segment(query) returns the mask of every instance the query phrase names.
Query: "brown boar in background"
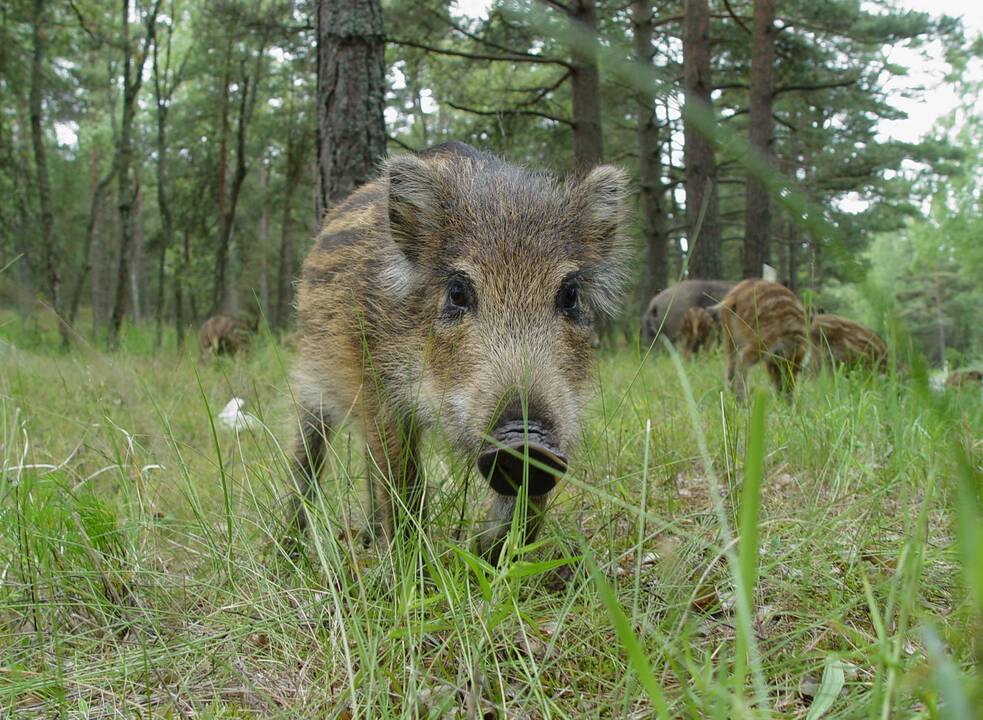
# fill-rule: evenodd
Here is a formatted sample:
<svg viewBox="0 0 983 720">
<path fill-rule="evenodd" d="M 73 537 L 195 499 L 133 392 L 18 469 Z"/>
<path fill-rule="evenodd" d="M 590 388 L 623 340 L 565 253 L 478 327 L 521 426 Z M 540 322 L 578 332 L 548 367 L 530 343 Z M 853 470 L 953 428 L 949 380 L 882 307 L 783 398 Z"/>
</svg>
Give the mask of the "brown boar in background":
<svg viewBox="0 0 983 720">
<path fill-rule="evenodd" d="M 760 361 L 764 362 L 777 391 L 784 394 L 792 389 L 808 347 L 806 315 L 802 303 L 789 289 L 780 284 L 759 279 L 747 279 L 735 286 L 715 309 L 721 324 L 725 353 L 727 384 L 742 398 L 746 393 L 746 375 L 748 368 Z"/>
<path fill-rule="evenodd" d="M 877 333 L 862 325 L 844 317 L 832 314 L 817 314 L 812 319 L 810 332 L 811 348 L 810 364 L 814 372 L 818 372 L 824 367 L 831 367 L 838 365 L 885 370 L 887 361 L 887 346 Z"/>
<path fill-rule="evenodd" d="M 718 327 L 710 313 L 703 307 L 695 306 L 688 309 L 683 315 L 678 329 L 675 343 L 685 357 L 692 357 L 702 350 L 710 348 L 716 342 Z"/>
<path fill-rule="evenodd" d="M 737 284 L 733 281 L 723 280 L 682 280 L 652 297 L 641 320 L 640 337 L 643 345 L 647 346 L 652 345 L 657 336 L 664 335 L 672 342 L 676 342 L 683 315 L 692 307 L 708 308 L 717 305 L 730 290 Z"/>
<path fill-rule="evenodd" d="M 218 355 L 225 354 L 233 354 L 245 348 L 249 343 L 253 330 L 249 324 L 244 321 L 225 315 L 215 315 L 210 317 L 200 326 L 197 336 L 200 357 L 212 354 Z"/>
<path fill-rule="evenodd" d="M 298 296 L 300 347 L 294 374 L 295 394 L 301 404 L 300 433 L 294 452 L 295 479 L 301 496 L 310 502 L 332 428 L 350 416 L 367 441 L 370 495 L 376 499 L 374 528 L 391 541 L 397 528 L 424 518 L 424 484 L 419 465 L 419 437 L 426 428 L 439 427 L 488 482 L 493 492 L 490 511 L 482 526 L 477 548 L 495 562 L 512 521 L 520 485 L 526 484 L 530 506 L 524 538 L 535 536 L 550 491 L 567 469 L 566 457 L 578 435 L 578 417 L 589 390 L 593 314 L 613 312 L 624 280 L 627 247 L 620 233 L 626 184 L 624 172 L 606 165 L 564 182 L 508 164 L 458 142 L 388 160 L 380 178 L 362 187 L 329 212 L 304 265 Z M 306 526 L 307 509 L 299 502 L 293 519 L 299 530 Z M 522 462 L 524 451 L 536 464 Z"/>
<path fill-rule="evenodd" d="M 979 385 L 983 384 L 983 372 L 976 370 L 964 370 L 952 372 L 946 377 L 945 383 L 946 387 L 953 388 L 963 387 L 971 385 Z"/>
</svg>

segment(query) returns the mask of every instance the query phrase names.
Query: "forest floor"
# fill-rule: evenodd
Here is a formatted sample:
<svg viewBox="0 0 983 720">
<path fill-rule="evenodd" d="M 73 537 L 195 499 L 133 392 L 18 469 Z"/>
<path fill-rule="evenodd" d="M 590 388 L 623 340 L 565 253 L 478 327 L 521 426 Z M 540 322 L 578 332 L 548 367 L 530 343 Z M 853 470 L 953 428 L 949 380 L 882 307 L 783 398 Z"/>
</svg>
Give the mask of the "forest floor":
<svg viewBox="0 0 983 720">
<path fill-rule="evenodd" d="M 357 542 L 364 515 L 362 443 L 346 428 L 336 436 L 307 555 L 294 560 L 280 551 L 288 478 L 283 454 L 292 434 L 288 350 L 261 338 L 245 356 L 199 363 L 192 352 L 154 351 L 151 335 L 131 335 L 119 353 L 32 348 L 10 320 L 0 330 L 0 717 L 346 717 L 529 717 L 976 717 L 981 696 L 979 588 L 972 588 L 973 532 L 982 533 L 972 491 L 983 464 L 983 405 L 978 388 L 940 394 L 910 379 L 837 375 L 805 380 L 789 404 L 767 393 L 763 434 L 752 429 L 752 408 L 723 393 L 719 355 L 679 364 L 664 351 L 643 359 L 636 350 L 601 353 L 596 374 L 599 392 L 588 408 L 582 445 L 553 503 L 539 543 L 497 569 L 472 556 L 467 535 L 485 497 L 435 435 L 424 452 L 431 516 L 429 531 L 389 553 Z M 212 423 L 233 396 L 260 422 L 239 432 Z M 763 476 L 754 471 L 757 441 L 763 441 Z M 767 392 L 766 374 L 756 368 L 752 383 Z"/>
</svg>

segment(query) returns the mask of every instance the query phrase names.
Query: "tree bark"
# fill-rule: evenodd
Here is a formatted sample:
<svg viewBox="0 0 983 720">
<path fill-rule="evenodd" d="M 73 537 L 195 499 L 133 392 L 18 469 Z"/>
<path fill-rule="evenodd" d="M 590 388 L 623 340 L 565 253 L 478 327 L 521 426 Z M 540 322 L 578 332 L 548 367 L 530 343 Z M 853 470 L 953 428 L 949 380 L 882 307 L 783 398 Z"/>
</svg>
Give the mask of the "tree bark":
<svg viewBox="0 0 983 720">
<path fill-rule="evenodd" d="M 271 320 L 269 302 L 269 229 L 270 225 L 268 196 L 269 192 L 270 162 L 269 158 L 263 158 L 261 165 L 262 169 L 261 180 L 262 191 L 260 217 L 257 231 L 259 268 L 258 296 L 260 315 L 268 324 Z"/>
<path fill-rule="evenodd" d="M 644 240 L 647 252 L 647 261 L 643 303 L 647 303 L 649 299 L 668 284 L 668 251 L 666 233 L 665 191 L 663 186 L 660 135 L 655 110 L 655 101 L 652 93 L 640 93 L 637 98 L 640 195 L 640 208 Z M 652 0 L 635 0 L 632 4 L 634 49 L 637 62 L 646 66 L 652 63 L 654 53 L 652 45 Z"/>
<path fill-rule="evenodd" d="M 383 17 L 379 0 L 317 0 L 317 95 L 318 105 L 317 150 L 318 167 L 316 209 L 318 223 L 325 211 L 372 177 L 386 152 L 386 135 L 384 119 L 385 95 L 385 52 Z"/>
<path fill-rule="evenodd" d="M 234 296 L 236 288 L 230 287 L 228 281 L 230 253 L 230 247 L 234 230 L 236 210 L 241 190 L 247 174 L 246 153 L 245 142 L 246 138 L 248 97 L 250 90 L 250 79 L 244 74 L 241 82 L 242 86 L 237 123 L 236 142 L 236 167 L 229 193 L 228 202 L 221 219 L 220 229 L 215 261 L 215 272 L 213 290 L 212 312 L 223 312 L 235 314 L 237 304 Z"/>
<path fill-rule="evenodd" d="M 719 278 L 722 273 L 721 242 L 719 218 L 717 176 L 713 139 L 703 134 L 690 119 L 694 113 L 712 114 L 711 94 L 709 24 L 708 0 L 685 0 L 684 6 L 683 71 L 686 96 L 684 111 L 684 152 L 686 167 L 686 211 L 688 230 L 688 275 L 693 278 Z"/>
<path fill-rule="evenodd" d="M 89 214 L 86 229 L 82 263 L 71 300 L 68 323 L 73 327 L 76 321 L 86 280 L 93 267 L 92 254 L 98 231 L 99 217 L 105 197 L 116 174 L 115 164 L 96 184 L 91 198 Z"/>
<path fill-rule="evenodd" d="M 573 50 L 571 67 L 571 78 L 574 163 L 579 168 L 588 168 L 603 162 L 603 143 L 601 119 L 599 72 L 597 62 L 596 51 L 592 44 Z M 594 0 L 575 0 L 568 12 L 571 20 L 592 37 L 597 35 L 597 19 Z"/>
<path fill-rule="evenodd" d="M 178 76 L 172 84 L 170 76 L 170 66 L 174 17 L 171 22 L 168 26 L 163 69 L 160 62 L 160 45 L 159 38 L 155 39 L 153 50 L 153 73 L 157 128 L 157 156 L 156 160 L 157 182 L 157 201 L 161 224 L 161 241 L 158 270 L 158 278 L 155 346 L 159 348 L 162 343 L 165 301 L 166 256 L 174 241 L 174 230 L 173 215 L 170 203 L 170 189 L 167 171 L 168 164 L 167 122 L 170 99 L 180 80 L 181 70 L 177 72 Z M 180 313 L 178 306 L 181 301 L 180 279 L 175 276 L 175 313 Z"/>
<path fill-rule="evenodd" d="M 773 123 L 772 114 L 773 84 L 772 80 L 775 53 L 774 0 L 754 0 L 749 119 L 749 138 L 751 146 L 769 161 L 773 161 Z M 770 262 L 769 244 L 771 220 L 771 205 L 767 187 L 760 181 L 748 174 L 746 187 L 744 255 L 743 277 L 761 277 L 763 263 Z"/>
<path fill-rule="evenodd" d="M 292 200 L 302 176 L 307 147 L 306 143 L 298 144 L 295 139 L 296 131 L 292 131 L 288 134 L 286 151 L 285 186 L 279 255 L 277 301 L 275 327 L 282 332 L 287 326 L 290 314 L 294 274 L 294 257 L 291 227 L 292 223 Z M 294 115 L 291 103 L 290 127 L 294 126 Z"/>
<path fill-rule="evenodd" d="M 143 47 L 134 63 L 134 52 L 130 42 L 129 16 L 130 12 L 130 0 L 121 0 L 121 43 L 123 50 L 123 90 L 122 117 L 117 148 L 118 199 L 121 234 L 114 303 L 108 331 L 107 343 L 111 349 L 118 347 L 119 335 L 126 306 L 126 292 L 129 269 L 129 254 L 133 237 L 133 195 L 130 176 L 133 151 L 133 127 L 137 110 L 136 101 L 142 85 L 143 68 L 149 46 L 154 37 L 157 17 L 161 0 L 157 0 L 147 16 Z"/>
<path fill-rule="evenodd" d="M 39 203 L 39 228 L 41 237 L 43 270 L 49 304 L 57 316 L 61 314 L 61 280 L 58 262 L 58 252 L 55 247 L 53 227 L 54 222 L 51 204 L 51 190 L 46 157 L 43 123 L 43 67 L 47 34 L 44 25 L 45 4 L 43 0 L 34 0 L 32 16 L 32 41 L 33 45 L 29 104 L 31 132 Z M 63 344 L 67 347 L 71 336 L 68 328 L 62 320 L 58 324 Z"/>
<path fill-rule="evenodd" d="M 143 267 L 144 235 L 144 226 L 142 214 L 143 183 L 141 177 L 141 171 L 138 165 L 135 171 L 134 189 L 134 200 L 132 212 L 133 231 L 132 236 L 132 253 L 129 276 L 130 286 L 130 305 L 132 322 L 136 327 L 142 324 L 142 298 L 141 294 Z"/>
</svg>

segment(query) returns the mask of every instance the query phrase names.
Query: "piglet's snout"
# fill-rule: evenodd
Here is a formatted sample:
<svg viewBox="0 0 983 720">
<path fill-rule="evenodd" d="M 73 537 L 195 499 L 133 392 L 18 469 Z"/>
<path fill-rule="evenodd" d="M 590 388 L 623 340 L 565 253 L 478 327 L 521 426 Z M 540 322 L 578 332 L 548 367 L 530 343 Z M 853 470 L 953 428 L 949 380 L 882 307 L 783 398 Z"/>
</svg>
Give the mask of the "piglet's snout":
<svg viewBox="0 0 983 720">
<path fill-rule="evenodd" d="M 510 421 L 499 426 L 491 434 L 495 442 L 486 446 L 481 452 L 477 460 L 478 470 L 489 483 L 494 491 L 502 495 L 515 495 L 526 482 L 529 496 L 542 496 L 551 491 L 567 470 L 567 459 L 558 449 L 550 432 L 542 425 L 536 422 Z"/>
</svg>

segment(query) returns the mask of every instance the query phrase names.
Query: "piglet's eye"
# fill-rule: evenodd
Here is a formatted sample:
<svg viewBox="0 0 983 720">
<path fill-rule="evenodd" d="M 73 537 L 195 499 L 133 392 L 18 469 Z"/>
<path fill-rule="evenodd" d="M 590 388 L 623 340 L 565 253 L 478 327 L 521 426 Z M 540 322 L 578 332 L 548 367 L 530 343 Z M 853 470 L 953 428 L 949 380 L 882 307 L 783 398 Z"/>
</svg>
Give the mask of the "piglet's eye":
<svg viewBox="0 0 983 720">
<path fill-rule="evenodd" d="M 446 293 L 446 301 L 447 309 L 453 311 L 462 312 L 471 308 L 474 302 L 473 293 L 470 285 L 465 279 L 458 277 L 454 277 L 448 283 Z"/>
<path fill-rule="evenodd" d="M 580 296 L 580 291 L 579 287 L 575 281 L 569 280 L 563 283 L 560 288 L 557 300 L 558 307 L 560 311 L 568 314 L 576 312 L 578 308 Z"/>
</svg>

